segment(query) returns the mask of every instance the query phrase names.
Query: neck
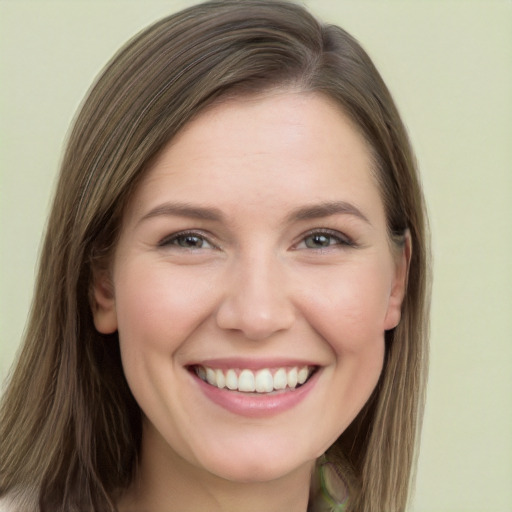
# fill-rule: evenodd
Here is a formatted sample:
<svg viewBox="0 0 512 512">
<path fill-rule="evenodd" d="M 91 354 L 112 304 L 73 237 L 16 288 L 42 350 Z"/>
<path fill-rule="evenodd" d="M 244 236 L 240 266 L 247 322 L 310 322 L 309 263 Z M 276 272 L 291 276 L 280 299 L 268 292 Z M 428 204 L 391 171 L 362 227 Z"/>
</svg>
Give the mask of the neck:
<svg viewBox="0 0 512 512">
<path fill-rule="evenodd" d="M 140 459 L 137 473 L 132 484 L 121 497 L 118 503 L 118 511 L 123 512 L 196 512 L 203 509 L 212 512 L 264 511 L 269 512 L 307 512 L 311 478 L 315 462 L 311 461 L 287 474 L 275 479 L 267 481 L 242 482 L 225 479 L 192 464 L 177 454 L 167 445 L 164 449 L 156 443 L 147 441 L 150 436 L 144 435 L 143 439 Z"/>
</svg>

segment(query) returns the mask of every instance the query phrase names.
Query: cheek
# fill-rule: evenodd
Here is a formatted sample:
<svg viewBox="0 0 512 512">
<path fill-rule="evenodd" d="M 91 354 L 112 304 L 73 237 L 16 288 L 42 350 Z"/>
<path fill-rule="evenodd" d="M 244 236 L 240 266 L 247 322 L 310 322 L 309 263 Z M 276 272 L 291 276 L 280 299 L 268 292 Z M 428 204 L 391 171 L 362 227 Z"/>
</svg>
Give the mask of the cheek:
<svg viewBox="0 0 512 512">
<path fill-rule="evenodd" d="M 321 336 L 325 339 L 337 356 L 346 357 L 351 354 L 356 355 L 380 346 L 384 338 L 384 324 L 388 303 L 390 290 L 388 277 L 379 264 L 347 267 L 331 273 L 319 280 L 317 275 L 315 291 L 308 294 L 303 303 L 302 312 L 309 322 Z"/>
<path fill-rule="evenodd" d="M 136 400 L 147 416 L 158 418 L 155 411 L 165 411 L 168 407 L 180 410 L 183 406 L 174 403 L 175 397 L 167 393 L 168 389 L 178 387 L 179 375 L 183 370 L 180 366 L 176 354 L 194 331 L 208 315 L 211 308 L 207 299 L 212 293 L 208 294 L 209 280 L 198 276 L 198 270 L 193 271 L 191 267 L 172 271 L 171 265 L 150 263 L 135 259 L 133 265 L 126 265 L 120 268 L 114 277 L 116 308 L 120 346 L 123 369 L 130 388 Z"/>
<path fill-rule="evenodd" d="M 211 293 L 208 288 L 209 280 L 197 275 L 197 269 L 193 272 L 192 267 L 175 271 L 163 262 L 159 265 L 139 264 L 125 267 L 116 278 L 118 285 L 115 289 L 118 327 L 122 350 L 129 350 L 141 357 L 148 357 L 153 351 L 170 357 L 177 350 L 187 337 L 209 314 Z"/>
<path fill-rule="evenodd" d="M 322 407 L 324 420 L 322 435 L 331 445 L 356 417 L 370 397 L 377 384 L 382 371 L 385 351 L 384 330 L 383 325 L 389 292 L 388 280 L 376 264 L 340 269 L 329 273 L 329 277 L 315 275 L 315 288 L 309 287 L 310 293 L 304 294 L 301 310 L 309 325 L 321 336 L 331 353 L 331 363 L 325 370 L 325 378 L 329 385 L 329 390 Z"/>
</svg>

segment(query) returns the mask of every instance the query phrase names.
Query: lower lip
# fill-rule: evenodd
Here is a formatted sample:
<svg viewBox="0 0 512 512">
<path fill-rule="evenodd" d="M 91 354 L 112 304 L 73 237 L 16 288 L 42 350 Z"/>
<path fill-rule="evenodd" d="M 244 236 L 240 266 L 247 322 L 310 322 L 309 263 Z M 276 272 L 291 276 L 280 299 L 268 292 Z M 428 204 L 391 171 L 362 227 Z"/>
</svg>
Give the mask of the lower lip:
<svg viewBox="0 0 512 512">
<path fill-rule="evenodd" d="M 317 371 L 305 384 L 293 390 L 287 390 L 266 394 L 246 393 L 225 389 L 220 389 L 207 383 L 201 379 L 194 373 L 191 374 L 201 390 L 207 398 L 216 404 L 233 413 L 242 416 L 254 418 L 261 418 L 276 415 L 286 411 L 296 406 L 305 399 L 314 387 L 318 379 L 319 371 Z"/>
</svg>

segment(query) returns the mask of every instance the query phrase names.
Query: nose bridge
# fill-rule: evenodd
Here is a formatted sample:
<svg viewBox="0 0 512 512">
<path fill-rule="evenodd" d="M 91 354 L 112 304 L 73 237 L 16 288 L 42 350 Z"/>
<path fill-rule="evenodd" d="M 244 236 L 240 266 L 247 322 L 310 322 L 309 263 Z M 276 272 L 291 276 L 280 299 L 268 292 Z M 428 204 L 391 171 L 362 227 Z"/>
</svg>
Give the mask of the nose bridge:
<svg viewBox="0 0 512 512">
<path fill-rule="evenodd" d="M 292 324 L 294 317 L 294 309 L 288 293 L 286 273 L 282 262 L 274 252 L 260 250 L 239 255 L 230 267 L 226 292 L 217 313 L 217 322 L 220 328 L 241 331 L 247 339 L 259 340 L 267 338 L 276 332 L 288 329 Z"/>
</svg>

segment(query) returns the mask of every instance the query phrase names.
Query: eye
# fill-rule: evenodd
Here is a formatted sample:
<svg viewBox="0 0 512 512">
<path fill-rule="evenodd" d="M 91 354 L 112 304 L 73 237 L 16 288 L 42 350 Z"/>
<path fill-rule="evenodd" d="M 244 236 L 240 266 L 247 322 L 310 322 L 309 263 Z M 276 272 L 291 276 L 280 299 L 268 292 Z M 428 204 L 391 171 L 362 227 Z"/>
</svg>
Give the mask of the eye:
<svg viewBox="0 0 512 512">
<path fill-rule="evenodd" d="M 209 242 L 205 236 L 196 232 L 181 232 L 166 237 L 158 243 L 159 247 L 174 247 L 193 250 L 204 249 L 213 249 L 216 247 Z"/>
<path fill-rule="evenodd" d="M 329 230 L 323 230 L 321 231 L 315 231 L 308 234 L 296 245 L 295 249 L 325 249 L 334 246 L 354 246 L 353 242 L 346 236 L 338 232 L 333 232 Z"/>
</svg>

